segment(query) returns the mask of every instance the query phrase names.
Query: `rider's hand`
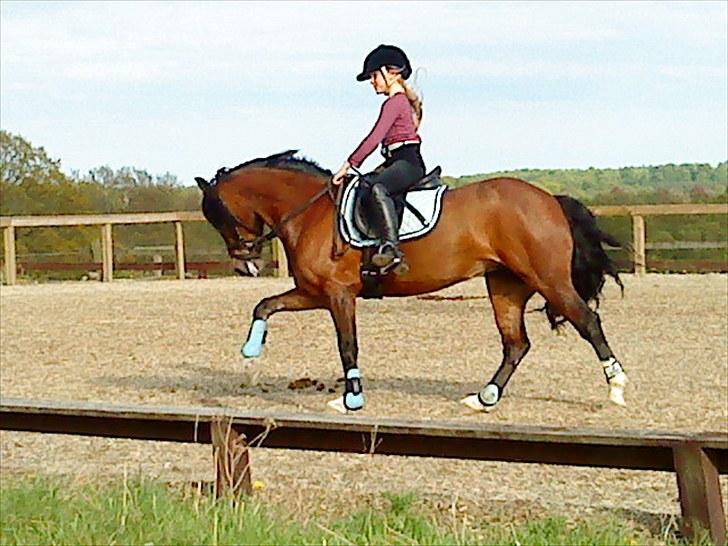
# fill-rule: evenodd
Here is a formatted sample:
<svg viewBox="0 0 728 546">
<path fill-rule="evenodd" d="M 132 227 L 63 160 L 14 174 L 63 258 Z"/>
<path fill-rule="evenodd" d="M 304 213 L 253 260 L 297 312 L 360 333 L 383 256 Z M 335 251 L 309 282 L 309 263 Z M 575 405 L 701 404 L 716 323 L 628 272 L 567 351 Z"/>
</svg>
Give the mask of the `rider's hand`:
<svg viewBox="0 0 728 546">
<path fill-rule="evenodd" d="M 341 168 L 336 172 L 332 178 L 332 183 L 337 186 L 341 184 L 349 169 L 350 165 L 348 161 L 345 161 Z"/>
</svg>

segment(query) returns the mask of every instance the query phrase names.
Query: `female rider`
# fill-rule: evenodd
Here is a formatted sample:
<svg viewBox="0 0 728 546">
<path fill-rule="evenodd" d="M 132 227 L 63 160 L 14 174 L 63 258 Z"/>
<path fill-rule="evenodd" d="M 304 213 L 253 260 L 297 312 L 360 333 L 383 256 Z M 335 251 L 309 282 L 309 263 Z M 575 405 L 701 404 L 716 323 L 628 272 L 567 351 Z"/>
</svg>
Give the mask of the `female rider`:
<svg viewBox="0 0 728 546">
<path fill-rule="evenodd" d="M 408 272 L 408 266 L 399 247 L 397 214 L 392 197 L 402 193 L 424 176 L 425 168 L 420 152 L 421 139 L 417 131 L 422 117 L 422 104 L 417 95 L 406 83 L 412 71 L 408 58 L 399 47 L 388 45 L 380 45 L 368 54 L 364 61 L 363 71 L 356 77 L 359 82 L 369 80 L 376 94 L 387 95 L 373 128 L 332 178 L 332 182 L 338 186 L 351 167 L 359 167 L 380 143 L 385 160 L 384 164 L 365 177 L 370 186 L 370 208 L 373 215 L 374 227 L 382 243 L 371 261 L 384 272 L 394 271 L 398 275 Z"/>
</svg>

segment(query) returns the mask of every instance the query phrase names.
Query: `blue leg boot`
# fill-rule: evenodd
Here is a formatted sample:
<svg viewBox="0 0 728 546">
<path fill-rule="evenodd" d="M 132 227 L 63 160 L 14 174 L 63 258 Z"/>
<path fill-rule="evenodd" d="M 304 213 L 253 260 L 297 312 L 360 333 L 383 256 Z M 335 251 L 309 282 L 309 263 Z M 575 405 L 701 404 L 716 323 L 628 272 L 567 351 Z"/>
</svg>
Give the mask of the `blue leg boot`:
<svg viewBox="0 0 728 546">
<path fill-rule="evenodd" d="M 263 346 L 265 343 L 267 332 L 267 322 L 263 319 L 255 319 L 252 324 L 248 335 L 248 339 L 241 349 L 242 356 L 246 358 L 253 358 L 261 355 Z"/>
<path fill-rule="evenodd" d="M 361 381 L 361 375 L 358 368 L 351 368 L 346 372 L 345 385 L 345 390 L 344 395 L 329 402 L 328 406 L 341 413 L 346 413 L 350 411 L 357 411 L 362 409 L 364 405 L 364 398 Z"/>
</svg>

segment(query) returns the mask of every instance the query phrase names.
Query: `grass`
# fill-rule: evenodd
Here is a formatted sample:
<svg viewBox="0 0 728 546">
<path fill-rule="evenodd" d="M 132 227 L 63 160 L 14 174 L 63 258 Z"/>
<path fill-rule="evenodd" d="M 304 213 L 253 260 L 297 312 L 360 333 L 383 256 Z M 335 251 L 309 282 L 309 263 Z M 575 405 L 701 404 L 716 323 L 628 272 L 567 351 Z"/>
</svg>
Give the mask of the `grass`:
<svg viewBox="0 0 728 546">
<path fill-rule="evenodd" d="M 438 523 L 415 508 L 417 498 L 411 494 L 385 494 L 387 508 L 383 510 L 366 509 L 332 522 L 298 521 L 252 500 L 236 503 L 223 499 L 218 501 L 192 487 L 173 487 L 151 481 L 75 484 L 67 480 L 34 478 L 3 483 L 0 487 L 0 545 L 39 544 L 122 544 L 126 545 L 193 544 L 207 545 L 230 544 L 416 544 L 429 545 L 434 544 L 591 545 L 627 545 L 663 543 L 662 539 L 639 533 L 617 520 L 597 519 L 574 524 L 563 518 L 550 518 L 519 525 L 504 524 L 477 526 L 462 520 Z M 669 538 L 667 544 L 677 544 Z"/>
</svg>

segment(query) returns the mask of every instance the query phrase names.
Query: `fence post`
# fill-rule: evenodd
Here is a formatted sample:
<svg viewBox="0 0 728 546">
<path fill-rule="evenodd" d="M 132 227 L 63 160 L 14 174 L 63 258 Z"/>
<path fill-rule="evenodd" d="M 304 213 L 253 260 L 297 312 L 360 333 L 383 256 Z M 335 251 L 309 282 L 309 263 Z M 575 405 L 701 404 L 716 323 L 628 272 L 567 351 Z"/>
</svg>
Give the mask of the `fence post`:
<svg viewBox="0 0 728 546">
<path fill-rule="evenodd" d="M 632 218 L 633 244 L 633 251 L 634 271 L 636 275 L 644 275 L 646 272 L 646 261 L 645 238 L 645 228 L 644 217 L 637 215 L 633 215 Z"/>
<path fill-rule="evenodd" d="M 243 493 L 250 494 L 252 490 L 250 467 L 250 455 L 245 435 L 237 432 L 232 425 L 232 417 L 216 417 L 211 420 L 210 430 L 215 462 L 215 491 L 217 497 L 230 496 L 237 498 Z"/>
<path fill-rule="evenodd" d="M 179 221 L 174 222 L 175 228 L 176 252 L 176 268 L 178 279 L 184 280 L 186 276 L 185 265 L 185 257 L 184 240 L 182 223 Z"/>
<path fill-rule="evenodd" d="M 274 239 L 272 244 L 273 248 L 273 258 L 277 265 L 275 275 L 277 277 L 288 277 L 289 275 L 287 257 L 282 243 L 279 238 Z"/>
<path fill-rule="evenodd" d="M 102 282 L 111 282 L 113 279 L 113 263 L 114 265 L 113 251 L 112 224 L 102 224 L 102 239 L 101 243 L 102 249 Z"/>
<path fill-rule="evenodd" d="M 682 532 L 689 540 L 698 540 L 701 533 L 707 532 L 716 546 L 726 543 L 726 525 L 721 496 L 718 470 L 715 462 L 699 444 L 691 442 L 673 448 L 673 457 L 677 478 L 682 516 Z"/>
<path fill-rule="evenodd" d="M 154 254 L 152 259 L 154 264 L 158 264 L 158 269 L 155 269 L 154 272 L 155 277 L 162 277 L 164 268 L 163 267 L 163 256 L 159 254 Z"/>
<path fill-rule="evenodd" d="M 15 235 L 15 230 L 13 225 L 3 228 L 4 257 L 5 279 L 5 283 L 8 285 L 12 285 L 16 284 L 16 275 L 17 269 L 16 258 Z"/>
</svg>

